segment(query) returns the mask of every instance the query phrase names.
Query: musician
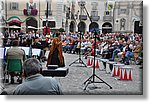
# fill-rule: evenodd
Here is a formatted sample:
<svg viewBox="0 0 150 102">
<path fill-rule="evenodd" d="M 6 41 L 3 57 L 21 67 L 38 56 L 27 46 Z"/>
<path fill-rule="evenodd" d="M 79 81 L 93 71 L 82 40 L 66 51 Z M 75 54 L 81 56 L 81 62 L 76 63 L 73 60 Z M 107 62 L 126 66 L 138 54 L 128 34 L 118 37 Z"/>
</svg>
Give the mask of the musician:
<svg viewBox="0 0 150 102">
<path fill-rule="evenodd" d="M 56 36 L 53 40 L 52 45 L 50 49 L 49 56 L 48 54 L 47 66 L 50 65 L 58 65 L 60 67 L 64 67 L 65 66 L 64 59 L 62 52 L 62 43 L 60 39 L 60 34 L 58 33 L 56 33 Z"/>
<path fill-rule="evenodd" d="M 13 43 L 13 47 L 8 49 L 7 53 L 6 54 L 6 59 L 21 59 L 22 62 L 22 64 L 25 59 L 26 61 L 26 55 L 24 51 L 25 50 L 23 50 L 19 48 L 18 49 L 19 43 L 19 41 L 18 40 L 14 40 Z M 11 83 L 14 83 L 14 74 L 16 73 L 12 72 L 10 73 L 11 77 Z"/>
<path fill-rule="evenodd" d="M 33 45 L 32 43 L 32 48 L 34 48 L 41 49 L 40 56 L 37 57 L 39 60 L 41 59 L 44 63 L 45 56 L 44 55 L 44 49 L 43 51 L 44 45 L 42 45 L 41 41 L 40 43 L 40 38 L 39 37 L 35 37 L 34 40 Z"/>
</svg>

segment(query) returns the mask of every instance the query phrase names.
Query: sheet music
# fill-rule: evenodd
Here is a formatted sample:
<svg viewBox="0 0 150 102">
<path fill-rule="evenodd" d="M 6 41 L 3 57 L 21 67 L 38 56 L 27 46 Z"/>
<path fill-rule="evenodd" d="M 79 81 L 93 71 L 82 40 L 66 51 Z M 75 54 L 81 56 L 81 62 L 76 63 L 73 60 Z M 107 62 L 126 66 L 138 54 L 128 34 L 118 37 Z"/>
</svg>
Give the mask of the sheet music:
<svg viewBox="0 0 150 102">
<path fill-rule="evenodd" d="M 40 53 L 41 53 L 41 49 L 34 49 L 34 48 L 32 48 L 32 55 L 37 55 L 37 56 L 40 56 Z M 29 55 L 30 47 L 17 47 L 23 49 L 25 52 L 26 55 Z M 6 48 L 5 55 L 6 56 L 7 51 L 10 47 L 5 47 Z M 2 57 L 2 55 L 0 55 L 0 58 Z M 4 49 L 4 48 L 3 48 Z M 2 49 L 1 49 L 2 50 Z M 4 51 L 3 52 L 4 52 Z M 4 54 L 4 53 L 3 53 Z"/>
<path fill-rule="evenodd" d="M 40 56 L 41 49 L 34 49 L 33 47 L 32 51 L 32 55 L 35 55 Z"/>
<path fill-rule="evenodd" d="M 45 56 L 48 60 L 48 56 L 50 51 L 46 51 Z"/>
<path fill-rule="evenodd" d="M 66 68 L 58 68 L 54 70 L 64 70 L 65 72 Z"/>
<path fill-rule="evenodd" d="M 3 59 L 4 57 L 4 48 L 0 48 L 0 59 Z"/>
<path fill-rule="evenodd" d="M 29 52 L 30 48 L 28 47 L 22 47 L 20 48 L 24 50 L 26 55 L 29 55 Z"/>
</svg>

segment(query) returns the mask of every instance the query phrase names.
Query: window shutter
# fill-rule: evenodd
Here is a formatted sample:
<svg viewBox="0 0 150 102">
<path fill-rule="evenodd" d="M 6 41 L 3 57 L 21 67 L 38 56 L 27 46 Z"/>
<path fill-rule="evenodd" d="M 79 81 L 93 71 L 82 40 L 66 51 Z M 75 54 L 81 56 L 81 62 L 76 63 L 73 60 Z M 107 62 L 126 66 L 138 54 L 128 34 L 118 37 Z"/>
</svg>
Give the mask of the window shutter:
<svg viewBox="0 0 150 102">
<path fill-rule="evenodd" d="M 19 10 L 19 5 L 20 4 L 16 3 L 16 9 Z"/>
<path fill-rule="evenodd" d="M 12 5 L 10 1 L 10 11 L 12 9 L 11 5 Z"/>
<path fill-rule="evenodd" d="M 34 3 L 34 9 L 36 9 L 36 3 Z"/>
<path fill-rule="evenodd" d="M 30 4 L 26 3 L 26 8 L 29 9 L 29 5 Z"/>
</svg>

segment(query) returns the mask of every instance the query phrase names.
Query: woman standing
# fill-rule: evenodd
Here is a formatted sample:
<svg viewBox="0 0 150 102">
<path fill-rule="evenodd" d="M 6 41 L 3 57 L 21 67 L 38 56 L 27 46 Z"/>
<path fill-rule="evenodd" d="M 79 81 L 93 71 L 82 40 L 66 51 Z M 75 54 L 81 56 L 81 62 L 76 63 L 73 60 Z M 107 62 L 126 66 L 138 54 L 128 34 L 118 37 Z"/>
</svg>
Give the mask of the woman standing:
<svg viewBox="0 0 150 102">
<path fill-rule="evenodd" d="M 62 52 L 62 43 L 60 39 L 60 33 L 56 33 L 56 37 L 53 39 L 51 48 L 50 49 L 49 56 L 48 54 L 47 66 L 50 65 L 58 65 L 60 67 L 64 67 L 65 66 L 64 59 Z"/>
</svg>

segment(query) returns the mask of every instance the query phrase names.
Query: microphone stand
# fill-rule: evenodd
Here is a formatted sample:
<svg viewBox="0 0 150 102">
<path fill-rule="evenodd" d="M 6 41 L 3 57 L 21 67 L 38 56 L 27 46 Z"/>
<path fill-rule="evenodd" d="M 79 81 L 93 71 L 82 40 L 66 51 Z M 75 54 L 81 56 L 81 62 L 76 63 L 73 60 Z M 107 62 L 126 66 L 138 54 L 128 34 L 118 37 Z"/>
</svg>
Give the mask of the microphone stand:
<svg viewBox="0 0 150 102">
<path fill-rule="evenodd" d="M 95 28 L 94 29 L 94 38 L 95 36 L 94 41 L 94 61 L 93 72 L 91 76 L 84 82 L 85 87 L 84 88 L 85 91 L 86 89 L 89 84 L 96 83 L 103 83 L 110 87 L 111 90 L 113 88 L 107 83 L 95 74 L 95 59 L 96 55 L 95 57 L 96 49 L 96 40 L 97 32 Z M 91 17 L 90 17 L 88 12 L 86 8 L 85 7 L 84 5 L 85 12 L 86 10 L 87 15 L 91 22 L 92 24 L 92 20 Z M 99 79 L 101 81 L 95 81 L 95 78 Z"/>
<path fill-rule="evenodd" d="M 82 67 L 88 67 L 86 65 L 81 58 L 81 50 L 80 52 L 81 48 L 81 36 L 82 34 L 80 29 L 80 38 L 79 36 L 80 41 L 80 45 L 78 46 L 80 46 L 79 53 L 79 58 L 71 63 L 69 66 L 70 66 L 75 63 L 81 63 L 79 64 L 85 65 Z M 82 7 L 80 7 L 80 15 L 82 15 Z M 79 28 L 81 28 L 81 23 L 80 23 Z M 80 22 L 81 22 L 81 16 L 80 18 Z M 79 61 L 80 62 L 78 62 L 78 61 Z"/>
</svg>

